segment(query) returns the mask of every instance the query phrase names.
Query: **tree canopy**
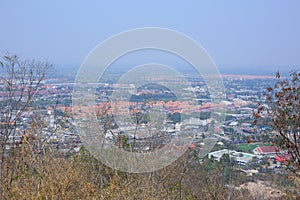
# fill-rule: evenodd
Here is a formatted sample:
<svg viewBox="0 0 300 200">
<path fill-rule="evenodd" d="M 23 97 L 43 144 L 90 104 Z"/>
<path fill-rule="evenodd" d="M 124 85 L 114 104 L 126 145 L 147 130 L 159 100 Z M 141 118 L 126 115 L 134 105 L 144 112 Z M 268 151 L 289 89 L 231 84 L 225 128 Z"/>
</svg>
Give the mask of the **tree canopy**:
<svg viewBox="0 0 300 200">
<path fill-rule="evenodd" d="M 292 71 L 289 78 L 282 78 L 279 72 L 277 72 L 276 77 L 278 80 L 276 84 L 272 87 L 268 87 L 265 94 L 266 98 L 266 102 L 263 104 L 259 104 L 258 108 L 254 113 L 255 123 L 262 119 L 266 119 L 267 123 L 272 125 L 273 131 L 277 138 L 277 144 L 282 148 L 287 150 L 292 159 L 290 162 L 290 166 L 292 166 L 293 171 L 299 172 L 300 166 L 300 71 Z"/>
</svg>

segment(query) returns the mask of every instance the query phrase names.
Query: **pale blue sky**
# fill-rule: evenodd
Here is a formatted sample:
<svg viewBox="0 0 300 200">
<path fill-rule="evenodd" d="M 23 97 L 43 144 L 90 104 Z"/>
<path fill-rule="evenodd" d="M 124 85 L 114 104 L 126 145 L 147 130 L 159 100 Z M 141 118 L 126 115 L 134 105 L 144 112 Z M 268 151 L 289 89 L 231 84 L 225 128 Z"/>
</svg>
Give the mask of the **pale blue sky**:
<svg viewBox="0 0 300 200">
<path fill-rule="evenodd" d="M 193 38 L 206 49 L 221 70 L 228 69 L 237 71 L 257 69 L 274 71 L 300 68 L 300 1 L 255 0 L 243 1 L 236 0 L 210 1 L 166 1 L 88 1 L 54 0 L 50 1 L 32 0 L 18 1 L 14 0 L 0 1 L 0 22 L 1 26 L 0 39 L 0 53 L 7 51 L 18 54 L 25 58 L 48 59 L 58 66 L 72 65 L 79 66 L 88 53 L 99 43 L 108 37 L 119 32 L 129 29 L 141 27 L 161 27 L 173 29 L 186 34 Z"/>
</svg>

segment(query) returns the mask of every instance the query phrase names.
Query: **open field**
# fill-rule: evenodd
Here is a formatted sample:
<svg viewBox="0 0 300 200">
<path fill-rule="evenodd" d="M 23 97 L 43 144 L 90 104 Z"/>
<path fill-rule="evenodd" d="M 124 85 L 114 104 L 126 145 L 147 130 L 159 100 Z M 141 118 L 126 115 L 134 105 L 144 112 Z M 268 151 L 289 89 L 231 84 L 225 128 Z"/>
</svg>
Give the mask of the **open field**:
<svg viewBox="0 0 300 200">
<path fill-rule="evenodd" d="M 237 143 L 236 148 L 240 151 L 246 152 L 251 151 L 257 147 L 260 146 L 272 146 L 275 144 L 265 143 L 255 143 L 251 144 L 238 144 Z"/>
</svg>

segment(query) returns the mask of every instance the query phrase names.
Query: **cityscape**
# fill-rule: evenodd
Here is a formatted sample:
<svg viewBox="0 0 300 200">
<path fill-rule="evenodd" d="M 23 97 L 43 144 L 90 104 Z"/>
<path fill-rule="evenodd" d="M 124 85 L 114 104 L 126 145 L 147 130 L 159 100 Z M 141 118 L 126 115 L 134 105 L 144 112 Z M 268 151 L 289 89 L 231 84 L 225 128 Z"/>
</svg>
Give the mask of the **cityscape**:
<svg viewBox="0 0 300 200">
<path fill-rule="evenodd" d="M 113 83 L 98 83 L 95 92 L 95 103 L 91 109 L 95 110 L 102 135 L 107 146 L 117 145 L 127 151 L 144 153 L 154 151 L 171 142 L 174 137 L 178 137 L 179 133 L 189 139 L 188 148 L 196 153 L 196 158 L 202 163 L 208 159 L 220 162 L 224 155 L 228 155 L 233 162 L 234 168 L 247 176 L 266 174 L 288 175 L 288 164 L 291 160 L 291 155 L 285 150 L 276 145 L 276 134 L 270 134 L 271 126 L 267 123 L 254 124 L 254 112 L 259 103 L 266 103 L 265 89 L 275 83 L 275 76 L 241 75 L 222 75 L 227 97 L 217 104 L 212 102 L 207 88 L 204 81 L 200 78 L 196 78 L 194 74 L 187 74 L 187 79 L 192 80 L 191 85 L 184 86 L 183 91 L 192 91 L 196 93 L 196 105 L 191 100 L 179 101 L 176 96 L 168 88 L 157 85 L 147 85 L 136 89 L 129 102 L 120 101 L 116 102 L 111 102 L 110 98 L 114 91 L 121 88 L 122 90 L 135 89 L 134 83 L 128 85 Z M 15 133 L 9 136 L 6 145 L 6 151 L 14 145 L 21 145 L 25 132 L 35 119 L 32 117 L 38 115 L 39 120 L 48 125 L 41 128 L 41 132 L 34 136 L 54 147 L 60 152 L 70 156 L 77 153 L 84 145 L 76 128 L 72 114 L 76 109 L 80 109 L 80 113 L 91 111 L 89 106 L 78 108 L 72 107 L 72 93 L 75 85 L 74 78 L 61 77 L 44 80 L 36 93 L 36 98 L 27 111 L 22 114 L 16 124 L 17 128 Z M 152 122 L 147 114 L 149 109 L 159 110 L 164 113 L 164 128 L 149 130 Z M 218 107 L 225 108 L 224 120 L 221 124 L 211 115 Z M 117 122 L 113 117 L 117 115 L 124 116 L 129 112 L 133 123 Z M 5 85 L 2 81 L 0 97 L 3 102 L 9 95 L 5 90 Z M 206 142 L 207 137 L 215 142 L 210 147 Z M 57 130 L 57 125 L 64 119 L 68 119 Z M 178 80 L 174 78 L 170 81 L 178 84 Z M 113 111 L 112 107 L 118 107 L 117 113 Z M 279 191 L 277 195 L 282 196 L 285 192 Z M 18 110 L 14 110 L 13 115 L 17 114 Z M 79 116 L 84 122 L 84 115 Z M 22 94 L 18 91 L 16 98 Z M 124 139 L 120 146 L 120 138 Z"/>
<path fill-rule="evenodd" d="M 19 1 L 1 1 L 0 20 L 1 24 L 0 41 L 0 200 L 38 199 L 69 200 L 85 199 L 90 200 L 226 200 L 300 200 L 300 39 L 300 0 L 206 1 L 115 1 L 39 1 L 35 0 Z"/>
</svg>

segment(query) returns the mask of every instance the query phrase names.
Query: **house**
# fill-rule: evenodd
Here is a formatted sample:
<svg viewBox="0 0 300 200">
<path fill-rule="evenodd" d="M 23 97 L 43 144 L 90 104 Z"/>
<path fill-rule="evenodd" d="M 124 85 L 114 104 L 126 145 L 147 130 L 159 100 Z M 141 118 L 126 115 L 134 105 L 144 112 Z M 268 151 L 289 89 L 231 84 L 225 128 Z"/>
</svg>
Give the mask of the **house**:
<svg viewBox="0 0 300 200">
<path fill-rule="evenodd" d="M 259 155 L 272 157 L 277 155 L 283 152 L 278 146 L 260 146 L 256 148 L 253 151 L 254 154 Z"/>
<path fill-rule="evenodd" d="M 230 122 L 229 126 L 237 126 L 238 124 L 239 123 L 235 121 L 231 121 L 233 122 Z"/>
<path fill-rule="evenodd" d="M 274 156 L 274 161 L 275 159 L 277 163 L 279 163 L 288 164 L 288 163 L 291 159 L 291 155 L 290 155 L 286 152 L 280 155 Z"/>
</svg>

